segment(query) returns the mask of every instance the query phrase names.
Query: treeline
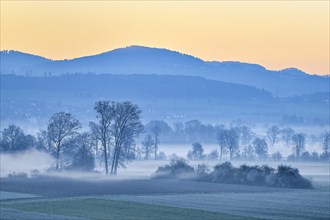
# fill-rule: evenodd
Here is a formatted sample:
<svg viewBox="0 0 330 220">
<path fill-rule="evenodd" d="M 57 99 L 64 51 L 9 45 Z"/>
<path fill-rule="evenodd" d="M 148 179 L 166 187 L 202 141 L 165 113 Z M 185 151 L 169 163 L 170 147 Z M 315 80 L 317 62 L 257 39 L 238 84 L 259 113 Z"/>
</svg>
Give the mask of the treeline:
<svg viewBox="0 0 330 220">
<path fill-rule="evenodd" d="M 13 124 L 2 130 L 0 138 L 0 153 L 13 153 L 33 149 L 46 152 L 54 156 L 56 162 L 52 169 L 59 170 L 80 170 L 89 171 L 94 170 L 96 163 L 104 167 L 105 173 L 116 174 L 119 167 L 125 167 L 126 163 L 132 160 L 146 160 L 151 159 L 162 160 L 179 158 L 175 154 L 167 155 L 159 149 L 167 143 L 193 143 L 192 150 L 187 153 L 187 158 L 191 160 L 270 160 L 279 161 L 283 159 L 281 152 L 277 151 L 270 155 L 268 149 L 275 149 L 279 145 L 283 145 L 292 150 L 292 154 L 286 159 L 298 161 L 327 161 L 330 157 L 329 149 L 330 141 L 328 130 L 318 136 L 310 135 L 295 131 L 290 127 L 281 128 L 275 125 L 269 127 L 264 135 L 257 134 L 249 127 L 236 120 L 228 126 L 204 124 L 197 120 L 191 120 L 184 123 L 176 122 L 172 127 L 164 121 L 154 120 L 143 126 L 141 120 L 141 111 L 138 106 L 130 102 L 120 102 L 100 101 L 95 103 L 94 107 L 96 118 L 89 123 L 88 129 L 83 129 L 79 120 L 69 113 L 60 112 L 56 113 L 49 119 L 47 128 L 38 132 L 36 136 L 25 134 L 21 128 Z M 306 151 L 306 143 L 321 145 L 323 150 L 321 153 Z M 218 147 L 206 155 L 201 143 L 217 143 Z"/>
<path fill-rule="evenodd" d="M 306 151 L 306 134 L 300 132 L 296 133 L 292 128 L 286 128 L 280 129 L 276 124 L 267 129 L 266 134 L 263 136 L 257 135 L 247 126 L 225 128 L 224 126 L 218 128 L 216 139 L 219 147 L 208 154 L 204 154 L 204 149 L 201 143 L 197 142 L 192 144 L 192 149 L 187 154 L 187 159 L 192 160 L 219 160 L 266 160 L 281 161 L 283 158 L 281 152 L 277 151 L 273 154 L 269 154 L 269 148 L 276 149 L 277 145 L 282 144 L 293 151 L 287 158 L 288 161 L 326 161 L 330 159 L 330 134 L 327 130 L 318 137 L 311 135 L 311 145 L 319 142 L 322 146 L 323 153 L 311 152 Z"/>
<path fill-rule="evenodd" d="M 152 121 L 145 125 L 145 131 L 147 133 L 142 144 L 143 151 L 146 152 L 145 159 L 150 159 L 153 152 L 155 154 L 154 158 L 156 159 L 157 151 L 161 140 L 166 143 L 174 141 L 188 143 L 192 143 L 192 150 L 187 153 L 188 160 L 231 160 L 235 159 L 250 160 L 270 160 L 279 161 L 284 158 L 279 150 L 272 154 L 268 154 L 270 149 L 277 149 L 278 146 L 284 146 L 293 152 L 287 159 L 291 161 L 322 161 L 329 160 L 330 156 L 329 149 L 330 144 L 329 131 L 325 131 L 318 136 L 312 135 L 308 135 L 304 133 L 295 131 L 289 127 L 280 128 L 279 126 L 275 125 L 270 126 L 266 131 L 264 135 L 256 134 L 248 125 L 241 125 L 240 121 L 235 121 L 228 126 L 222 125 L 207 125 L 203 124 L 197 120 L 193 120 L 183 123 L 174 123 L 173 128 L 163 121 Z M 204 154 L 204 149 L 201 143 L 217 143 L 218 147 L 208 154 Z M 315 145 L 322 145 L 322 153 L 306 151 L 306 144 Z M 158 158 L 159 160 L 165 156 L 162 154 Z"/>
</svg>

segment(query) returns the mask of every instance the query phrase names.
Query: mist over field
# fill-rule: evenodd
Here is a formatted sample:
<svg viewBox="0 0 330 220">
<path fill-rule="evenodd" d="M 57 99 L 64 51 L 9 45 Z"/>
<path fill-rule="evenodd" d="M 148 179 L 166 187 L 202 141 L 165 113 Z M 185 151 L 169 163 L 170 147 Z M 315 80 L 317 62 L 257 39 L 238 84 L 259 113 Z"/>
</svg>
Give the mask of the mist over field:
<svg viewBox="0 0 330 220">
<path fill-rule="evenodd" d="M 1 87 L 0 184 L 1 219 L 134 219 L 138 216 L 145 219 L 328 219 L 330 212 L 329 174 L 330 144 L 329 121 L 329 76 L 311 75 L 294 68 L 277 71 L 268 70 L 260 65 L 237 62 L 208 62 L 195 57 L 170 50 L 137 46 L 130 46 L 96 55 L 67 60 L 50 60 L 46 58 L 16 51 L 1 51 Z"/>
<path fill-rule="evenodd" d="M 14 172 L 17 173 L 25 173 L 30 174 L 30 172 L 37 169 L 44 172 L 49 168 L 50 168 L 54 160 L 49 154 L 32 149 L 21 153 L 15 154 L 11 154 L 1 153 L 0 156 L 0 177 L 6 177 L 10 174 Z"/>
</svg>

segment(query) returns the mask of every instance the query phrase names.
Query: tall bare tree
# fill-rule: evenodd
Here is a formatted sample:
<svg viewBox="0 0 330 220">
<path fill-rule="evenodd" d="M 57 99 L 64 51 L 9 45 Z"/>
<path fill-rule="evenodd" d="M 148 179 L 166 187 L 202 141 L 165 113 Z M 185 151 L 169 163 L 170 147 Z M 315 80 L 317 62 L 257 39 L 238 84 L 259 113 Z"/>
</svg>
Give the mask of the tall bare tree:
<svg viewBox="0 0 330 220">
<path fill-rule="evenodd" d="M 112 133 L 114 149 L 111 170 L 111 174 L 117 174 L 117 170 L 120 163 L 121 156 L 123 152 L 123 149 L 127 143 L 127 140 L 136 137 L 139 133 L 143 131 L 143 126 L 141 122 L 141 115 L 142 111 L 140 110 L 138 106 L 130 102 L 126 101 L 127 102 L 112 102 L 111 107 L 114 113 Z"/>
<path fill-rule="evenodd" d="M 110 142 L 111 128 L 111 124 L 114 117 L 114 110 L 111 103 L 108 101 L 99 101 L 95 103 L 94 108 L 97 114 L 96 117 L 98 119 L 98 123 L 92 122 L 89 123 L 91 129 L 94 136 L 98 138 L 101 142 L 103 152 L 105 167 L 105 171 L 107 175 L 109 172 L 109 164 L 108 160 L 109 154 L 108 149 Z"/>
<path fill-rule="evenodd" d="M 301 158 L 300 157 L 301 152 L 304 150 L 305 146 L 305 134 L 301 133 L 296 133 L 298 134 L 293 135 L 292 140 L 293 146 L 294 144 L 293 149 L 294 151 L 297 159 Z"/>
<path fill-rule="evenodd" d="M 240 141 L 242 145 L 246 145 L 250 144 L 253 139 L 255 136 L 254 132 L 249 127 L 244 125 L 245 126 L 242 126 L 238 128 L 240 137 Z"/>
<path fill-rule="evenodd" d="M 230 158 L 232 161 L 235 151 L 236 153 L 239 147 L 239 137 L 238 130 L 234 128 L 229 128 L 231 129 L 220 129 L 217 134 L 217 141 L 220 147 L 220 159 L 222 159 L 222 155 L 224 150 L 226 149 L 228 150 L 230 155 Z"/>
<path fill-rule="evenodd" d="M 254 149 L 256 154 L 258 155 L 259 159 L 265 159 L 265 158 L 267 155 L 268 150 L 268 146 L 265 140 L 260 138 L 256 138 L 253 142 Z"/>
<path fill-rule="evenodd" d="M 280 128 L 276 125 L 274 125 L 270 127 L 267 131 L 266 136 L 269 141 L 269 143 L 272 145 L 270 146 L 274 146 L 276 142 L 278 142 L 279 137 L 280 133 Z"/>
<path fill-rule="evenodd" d="M 146 127 L 146 131 L 150 132 L 153 136 L 154 142 L 154 159 L 157 159 L 158 150 L 160 142 L 160 138 L 158 137 L 162 134 L 166 134 L 165 135 L 170 133 L 172 129 L 171 128 L 165 121 L 157 120 L 152 120 L 154 121 L 150 121 L 145 127 Z"/>
<path fill-rule="evenodd" d="M 81 124 L 80 123 L 74 116 L 69 113 L 61 112 L 57 113 L 55 113 L 50 119 L 48 124 L 47 131 L 48 136 L 55 149 L 56 165 L 56 170 L 59 170 L 59 164 L 60 154 L 62 150 L 62 146 L 64 141 L 68 138 L 77 133 L 77 131 L 81 128 Z"/>
<path fill-rule="evenodd" d="M 329 155 L 330 145 L 330 133 L 329 131 L 325 131 L 325 132 L 321 134 L 320 138 L 322 143 L 323 153 L 326 157 L 327 156 Z"/>
<path fill-rule="evenodd" d="M 295 133 L 293 129 L 289 127 L 282 129 L 280 132 L 282 140 L 285 142 L 286 146 L 289 146 L 292 140 L 292 137 Z"/>
<path fill-rule="evenodd" d="M 151 135 L 147 135 L 142 142 L 142 150 L 145 156 L 144 158 L 147 160 L 150 158 L 150 155 L 153 150 L 152 146 L 154 145 L 154 141 Z"/>
</svg>

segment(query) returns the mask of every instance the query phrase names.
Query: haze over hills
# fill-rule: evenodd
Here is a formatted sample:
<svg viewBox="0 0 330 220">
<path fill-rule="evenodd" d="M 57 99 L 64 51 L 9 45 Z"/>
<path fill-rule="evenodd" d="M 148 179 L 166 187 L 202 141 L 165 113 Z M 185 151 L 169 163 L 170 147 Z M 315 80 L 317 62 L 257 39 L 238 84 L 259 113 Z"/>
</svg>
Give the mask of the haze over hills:
<svg viewBox="0 0 330 220">
<path fill-rule="evenodd" d="M 216 81 L 194 76 L 183 76 L 144 74 L 121 75 L 115 74 L 68 74 L 57 76 L 36 77 L 28 76 L 19 76 L 11 74 L 2 74 L 1 79 L 1 120 L 2 124 L 11 123 L 26 123 L 30 126 L 36 123 L 45 123 L 53 113 L 60 111 L 71 112 L 83 121 L 87 122 L 96 116 L 93 108 L 94 102 L 103 99 L 118 101 L 129 100 L 139 105 L 143 112 L 143 120 L 146 121 L 154 119 L 165 120 L 169 122 L 197 119 L 211 123 L 228 123 L 236 119 L 241 119 L 250 123 L 282 123 L 282 119 L 287 118 L 286 123 L 314 124 L 323 125 L 329 120 L 328 107 L 329 101 L 327 92 L 291 98 L 279 99 L 275 98 L 268 92 L 250 86 Z"/>
<path fill-rule="evenodd" d="M 275 96 L 285 97 L 320 92 L 329 92 L 329 77 L 307 74 L 295 68 L 290 68 L 279 71 L 274 71 L 268 70 L 259 65 L 228 61 L 229 62 L 208 62 L 192 56 L 165 49 L 153 48 L 138 46 L 130 46 L 95 55 L 68 60 L 51 60 L 37 56 L 14 51 L 1 51 L 1 74 L 8 74 L 26 75 L 37 76 L 42 76 L 46 74 L 57 75 L 72 73 L 118 74 L 148 74 L 171 75 L 199 76 L 207 79 L 242 84 L 251 86 L 271 92 Z"/>
<path fill-rule="evenodd" d="M 158 119 L 170 121 L 181 121 L 196 119 L 213 123 L 229 122 L 236 119 L 240 119 L 254 123 L 281 123 L 283 118 L 290 123 L 302 123 L 324 125 L 329 119 L 329 77 L 310 75 L 293 68 L 280 71 L 270 71 L 259 65 L 236 62 L 207 62 L 195 57 L 169 50 L 136 46 L 131 46 L 96 55 L 67 60 L 50 60 L 42 57 L 14 51 L 1 51 L 1 122 L 36 123 L 43 123 L 56 111 L 72 112 L 85 122 L 94 117 L 93 106 L 95 101 L 104 99 L 113 100 L 129 100 L 139 105 L 144 113 L 144 120 Z"/>
</svg>

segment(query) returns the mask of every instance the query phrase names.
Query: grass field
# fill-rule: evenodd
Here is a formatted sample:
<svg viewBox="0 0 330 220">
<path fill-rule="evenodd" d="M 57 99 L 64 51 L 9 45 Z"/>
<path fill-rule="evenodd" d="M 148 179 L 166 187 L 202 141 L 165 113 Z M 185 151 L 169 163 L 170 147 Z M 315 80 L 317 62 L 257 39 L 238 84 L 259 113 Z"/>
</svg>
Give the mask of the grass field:
<svg viewBox="0 0 330 220">
<path fill-rule="evenodd" d="M 141 179 L 113 179 L 109 178 L 89 179 L 76 179 L 52 177 L 46 178 L 0 178 L 0 196 L 1 206 L 0 219 L 7 219 L 37 220 L 52 219 L 56 220 L 63 219 L 73 220 L 78 219 L 164 219 L 261 219 L 330 219 L 329 165 L 324 163 L 317 163 L 311 166 L 301 164 L 301 172 L 313 180 L 314 189 L 289 189 L 199 182 L 179 180 Z"/>
<path fill-rule="evenodd" d="M 270 219 L 329 219 L 330 213 L 330 193 L 322 190 L 310 190 L 306 191 L 302 190 L 296 190 L 287 192 L 251 193 L 236 193 L 200 194 L 186 194 L 164 195 L 138 195 L 134 196 L 130 195 L 118 195 L 104 196 L 104 198 L 114 199 L 122 201 L 131 201 L 149 204 L 154 204 L 195 209 L 202 210 L 211 211 L 239 216 L 246 216 L 251 218 Z"/>
<path fill-rule="evenodd" d="M 86 199 L 78 198 L 76 199 L 67 199 L 44 201 L 35 201 L 15 203 L 6 203 L 2 205 L 2 207 L 16 209 L 26 211 L 30 211 L 50 214 L 55 216 L 58 215 L 72 217 L 81 217 L 89 219 L 145 219 L 165 220 L 166 219 L 187 219 L 191 220 L 210 219 L 226 219 L 230 220 L 239 219 L 247 219 L 247 218 L 236 216 L 201 210 L 154 205 L 123 201 L 119 201 L 96 199 Z"/>
</svg>

